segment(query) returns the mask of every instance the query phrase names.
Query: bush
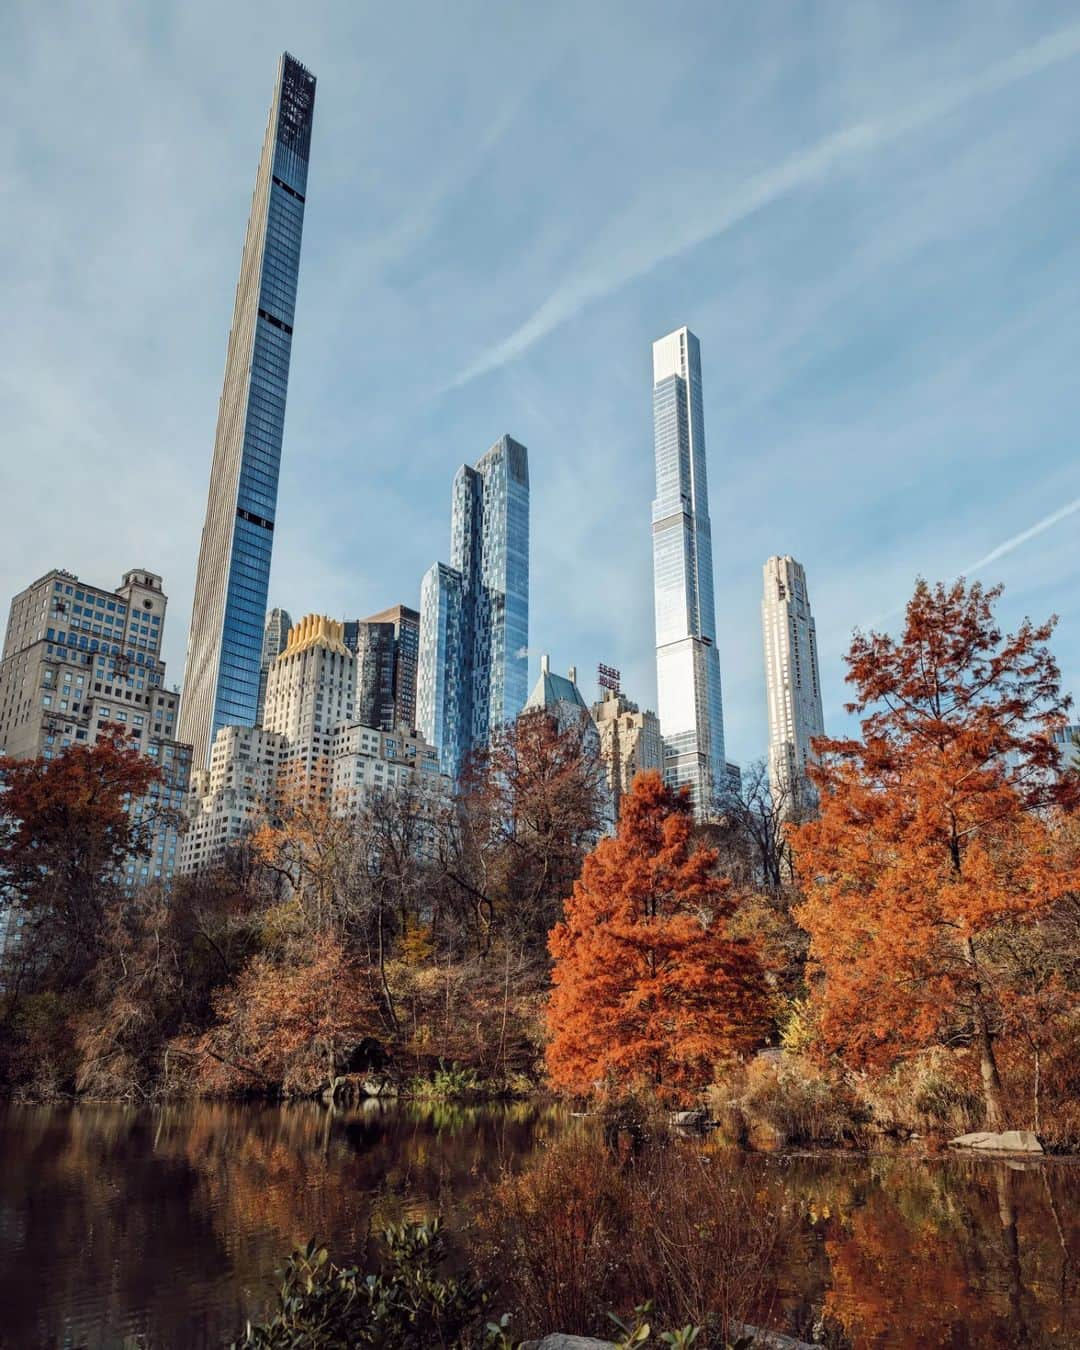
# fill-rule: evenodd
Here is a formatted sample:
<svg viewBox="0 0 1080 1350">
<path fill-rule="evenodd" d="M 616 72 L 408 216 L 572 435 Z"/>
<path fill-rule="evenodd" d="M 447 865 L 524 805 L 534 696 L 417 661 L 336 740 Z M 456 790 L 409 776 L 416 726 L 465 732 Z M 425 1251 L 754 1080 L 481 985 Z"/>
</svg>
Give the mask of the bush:
<svg viewBox="0 0 1080 1350">
<path fill-rule="evenodd" d="M 266 1322 L 249 1325 L 232 1350 L 340 1350 L 367 1345 L 392 1350 L 431 1350 L 432 1346 L 455 1350 L 504 1344 L 506 1319 L 499 1323 L 484 1324 L 490 1295 L 481 1283 L 468 1275 L 448 1279 L 439 1273 L 447 1253 L 438 1221 L 427 1224 L 406 1223 L 383 1233 L 384 1259 L 377 1274 L 336 1267 L 314 1240 L 294 1251 L 281 1275 L 277 1312 Z"/>
<path fill-rule="evenodd" d="M 434 1099 L 442 1101 L 455 1101 L 474 1096 L 482 1090 L 483 1084 L 476 1072 L 470 1068 L 463 1068 L 455 1064 L 448 1067 L 441 1062 L 430 1078 L 415 1078 L 410 1086 L 411 1093 L 417 1097 Z"/>
<path fill-rule="evenodd" d="M 847 1144 L 864 1142 L 871 1115 L 867 1107 L 841 1079 L 825 1074 L 807 1058 L 785 1054 L 776 1056 L 758 1056 L 746 1064 L 736 1063 L 724 1067 L 709 1094 L 710 1107 L 721 1122 L 727 1118 L 732 1133 L 753 1136 L 764 1129 L 776 1144 L 797 1143 Z"/>
<path fill-rule="evenodd" d="M 647 1145 L 628 1155 L 607 1147 L 601 1139 L 583 1131 L 563 1138 L 539 1153 L 521 1175 L 504 1177 L 486 1201 L 477 1248 L 478 1269 L 502 1275 L 502 1296 L 528 1334 L 541 1335 L 554 1329 L 571 1334 L 610 1335 L 612 1312 L 626 1318 L 646 1299 L 654 1311 L 651 1324 L 704 1327 L 699 1347 L 724 1341 L 719 1332 L 733 1320 L 747 1320 L 763 1299 L 771 1258 L 787 1223 L 761 1203 L 752 1188 L 697 1146 L 676 1140 L 660 1146 Z"/>
</svg>

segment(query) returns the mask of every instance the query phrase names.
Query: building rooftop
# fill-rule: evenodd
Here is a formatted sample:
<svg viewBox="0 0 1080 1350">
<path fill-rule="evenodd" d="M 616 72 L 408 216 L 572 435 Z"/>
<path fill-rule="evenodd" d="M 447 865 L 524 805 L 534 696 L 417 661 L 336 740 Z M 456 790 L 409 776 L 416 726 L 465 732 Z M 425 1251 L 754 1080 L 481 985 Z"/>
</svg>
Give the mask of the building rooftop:
<svg viewBox="0 0 1080 1350">
<path fill-rule="evenodd" d="M 588 707 L 576 685 L 576 668 L 571 667 L 567 677 L 552 673 L 549 666 L 549 658 L 546 654 L 541 657 L 541 671 L 538 680 L 524 706 L 524 711 L 551 708 L 561 703 L 569 703 L 588 711 Z"/>
</svg>

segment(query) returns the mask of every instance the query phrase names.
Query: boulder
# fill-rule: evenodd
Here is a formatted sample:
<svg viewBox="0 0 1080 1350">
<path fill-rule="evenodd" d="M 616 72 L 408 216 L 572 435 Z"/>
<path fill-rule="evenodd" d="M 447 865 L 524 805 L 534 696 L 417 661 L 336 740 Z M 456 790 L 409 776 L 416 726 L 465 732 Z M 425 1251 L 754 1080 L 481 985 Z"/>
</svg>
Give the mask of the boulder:
<svg viewBox="0 0 1080 1350">
<path fill-rule="evenodd" d="M 1038 1154 L 1043 1153 L 1043 1148 L 1037 1136 L 1031 1130 L 1008 1130 L 998 1133 L 983 1131 L 970 1133 L 960 1136 L 949 1141 L 949 1147 L 967 1148 L 990 1151 Z"/>
<path fill-rule="evenodd" d="M 547 1336 L 540 1340 L 532 1340 L 521 1343 L 519 1350 L 617 1350 L 615 1344 L 606 1340 L 554 1333 Z"/>
<path fill-rule="evenodd" d="M 703 1109 L 675 1111 L 671 1113 L 671 1124 L 679 1128 L 695 1130 L 704 1130 L 708 1124 L 708 1113 Z"/>
</svg>

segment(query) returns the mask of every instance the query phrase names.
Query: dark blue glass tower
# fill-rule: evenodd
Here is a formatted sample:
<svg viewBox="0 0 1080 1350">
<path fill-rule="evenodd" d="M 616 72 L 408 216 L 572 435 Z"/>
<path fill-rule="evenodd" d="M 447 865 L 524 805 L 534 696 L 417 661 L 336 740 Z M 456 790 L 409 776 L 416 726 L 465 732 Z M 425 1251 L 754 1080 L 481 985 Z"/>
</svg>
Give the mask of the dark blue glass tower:
<svg viewBox="0 0 1080 1350">
<path fill-rule="evenodd" d="M 452 497 L 451 566 L 437 562 L 422 582 L 417 690 L 417 725 L 425 738 L 439 749 L 442 771 L 458 778 L 471 753 L 488 745 L 495 732 L 518 716 L 527 698 L 529 566 L 529 473 L 526 447 L 505 435 L 473 467 L 462 466 L 455 478 Z"/>
<path fill-rule="evenodd" d="M 181 708 L 180 735 L 193 746 L 193 766 L 204 767 L 216 732 L 225 725 L 255 725 L 258 715 L 260 664 L 267 600 L 315 94 L 315 77 L 286 52 L 280 60 L 243 253 L 219 409 L 207 507 L 198 562 Z"/>
</svg>

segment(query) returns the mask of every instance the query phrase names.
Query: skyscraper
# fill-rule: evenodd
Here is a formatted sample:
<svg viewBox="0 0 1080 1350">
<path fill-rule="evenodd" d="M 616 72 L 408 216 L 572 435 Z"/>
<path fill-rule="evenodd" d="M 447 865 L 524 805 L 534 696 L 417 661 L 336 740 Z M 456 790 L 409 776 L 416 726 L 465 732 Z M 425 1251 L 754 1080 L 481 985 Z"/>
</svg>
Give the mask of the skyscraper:
<svg viewBox="0 0 1080 1350">
<path fill-rule="evenodd" d="M 777 802 L 784 804 L 785 814 L 796 814 L 811 798 L 813 790 L 807 776 L 807 765 L 812 759 L 811 739 L 824 734 L 815 623 L 810 609 L 804 568 L 790 556 L 772 556 L 764 565 L 762 620 L 769 728 L 769 768 L 771 789 Z"/>
<path fill-rule="evenodd" d="M 227 724 L 251 726 L 258 715 L 260 664 L 267 599 L 315 93 L 315 77 L 286 52 L 280 59 L 244 246 L 218 415 L 207 506 L 198 560 L 181 713 L 181 738 L 193 744 L 195 766 L 205 767 L 216 731 Z"/>
<path fill-rule="evenodd" d="M 452 496 L 451 565 L 436 563 L 422 579 L 416 720 L 423 737 L 439 749 L 442 770 L 457 779 L 470 753 L 489 744 L 493 733 L 520 713 L 528 693 L 529 485 L 527 448 L 505 435 L 472 467 L 463 465 L 455 477 Z"/>
<path fill-rule="evenodd" d="M 416 728 L 416 689 L 420 614 L 415 610 L 405 605 L 397 605 L 363 620 L 344 623 L 344 642 L 357 657 L 356 722 L 361 725 L 391 731 L 404 727 L 411 730 Z"/>
<path fill-rule="evenodd" d="M 664 775 L 671 786 L 689 785 L 699 819 L 714 816 L 728 791 L 719 661 L 717 652 L 699 341 L 685 326 L 653 344 L 653 397 L 657 495 L 652 508 L 652 525 L 659 723 L 664 743 Z"/>
<path fill-rule="evenodd" d="M 276 658 L 285 648 L 292 623 L 290 615 L 283 609 L 275 607 L 268 613 L 265 624 L 260 664 L 256 725 L 262 725 L 267 681 L 270 666 Z"/>
</svg>

